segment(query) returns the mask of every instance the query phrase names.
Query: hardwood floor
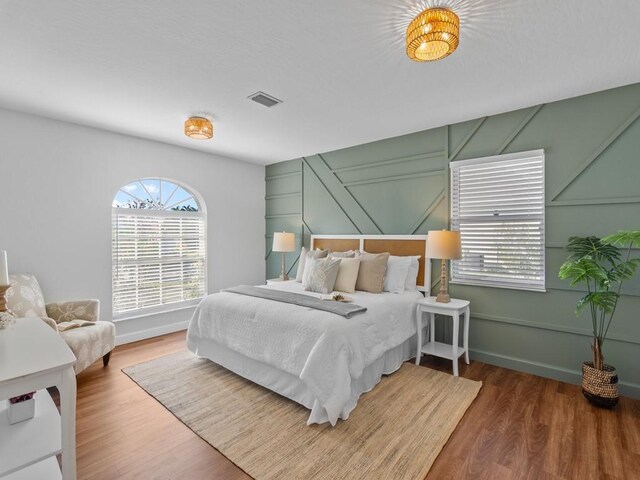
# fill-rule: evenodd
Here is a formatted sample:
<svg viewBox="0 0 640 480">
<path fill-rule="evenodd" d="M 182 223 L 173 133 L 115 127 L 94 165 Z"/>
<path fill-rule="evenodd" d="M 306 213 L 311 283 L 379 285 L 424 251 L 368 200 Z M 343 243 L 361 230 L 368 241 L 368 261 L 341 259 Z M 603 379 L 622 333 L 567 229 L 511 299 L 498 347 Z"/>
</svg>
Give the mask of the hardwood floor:
<svg viewBox="0 0 640 480">
<path fill-rule="evenodd" d="M 462 479 L 574 479 L 587 480 L 640 479 L 640 401 L 623 398 L 614 411 L 592 408 L 583 398 L 579 387 L 476 362 L 468 366 L 460 364 L 460 376 L 484 382 L 483 388 L 434 464 L 427 480 Z M 159 480 L 170 479 L 245 479 L 249 477 L 185 426 L 121 372 L 122 368 L 185 348 L 183 331 L 173 334 L 119 347 L 114 351 L 107 369 L 99 361 L 78 376 L 77 429 L 78 480 L 137 479 Z M 449 372 L 451 363 L 424 357 L 422 364 Z"/>
</svg>

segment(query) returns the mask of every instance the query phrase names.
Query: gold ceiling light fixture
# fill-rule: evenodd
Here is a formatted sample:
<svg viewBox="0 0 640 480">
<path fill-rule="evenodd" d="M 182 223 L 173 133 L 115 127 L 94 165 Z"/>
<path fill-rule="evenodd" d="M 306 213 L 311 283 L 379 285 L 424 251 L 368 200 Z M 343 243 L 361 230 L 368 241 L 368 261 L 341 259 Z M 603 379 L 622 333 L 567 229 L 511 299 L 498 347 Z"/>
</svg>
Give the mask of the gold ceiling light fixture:
<svg viewBox="0 0 640 480">
<path fill-rule="evenodd" d="M 213 135 L 213 126 L 210 120 L 206 118 L 198 116 L 192 116 L 185 121 L 184 130 L 185 135 L 191 138 L 200 140 L 211 139 Z"/>
<path fill-rule="evenodd" d="M 446 57 L 455 51 L 459 43 L 459 17 L 451 10 L 444 8 L 427 8 L 418 15 L 409 25 L 406 32 L 406 53 L 411 60 L 418 62 L 436 61 Z"/>
</svg>

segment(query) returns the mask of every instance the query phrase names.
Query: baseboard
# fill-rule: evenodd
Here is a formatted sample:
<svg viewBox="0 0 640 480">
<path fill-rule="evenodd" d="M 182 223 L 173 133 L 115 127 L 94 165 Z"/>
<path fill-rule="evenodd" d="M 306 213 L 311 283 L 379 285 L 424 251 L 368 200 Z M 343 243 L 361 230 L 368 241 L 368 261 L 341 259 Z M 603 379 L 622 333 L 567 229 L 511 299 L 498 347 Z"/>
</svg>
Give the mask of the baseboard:
<svg viewBox="0 0 640 480">
<path fill-rule="evenodd" d="M 470 349 L 470 358 L 485 363 L 498 366 L 539 376 L 553 379 L 577 385 L 581 384 L 582 376 L 581 372 L 577 370 L 572 370 L 537 362 L 530 361 L 508 356 L 493 353 L 479 350 Z M 633 398 L 640 399 L 640 385 L 634 383 L 620 382 L 619 387 L 620 394 Z"/>
<path fill-rule="evenodd" d="M 138 331 L 116 336 L 116 345 L 120 345 L 134 342 L 167 334 L 187 329 L 189 322 L 188 320 L 169 324 Z"/>
</svg>

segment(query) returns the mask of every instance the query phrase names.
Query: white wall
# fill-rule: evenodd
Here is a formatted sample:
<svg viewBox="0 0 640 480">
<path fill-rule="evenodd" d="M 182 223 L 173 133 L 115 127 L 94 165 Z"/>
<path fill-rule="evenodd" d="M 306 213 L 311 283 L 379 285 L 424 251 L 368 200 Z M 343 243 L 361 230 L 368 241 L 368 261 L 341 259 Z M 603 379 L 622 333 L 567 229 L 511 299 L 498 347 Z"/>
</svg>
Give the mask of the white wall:
<svg viewBox="0 0 640 480">
<path fill-rule="evenodd" d="M 264 280 L 264 167 L 155 142 L 1 109 L 0 111 L 0 250 L 7 250 L 10 272 L 29 272 L 37 275 L 47 301 L 100 298 L 102 319 L 111 319 L 111 202 L 118 188 L 136 179 L 144 177 L 163 177 L 180 181 L 198 191 L 206 202 L 208 218 L 208 283 L 210 292 L 241 283 L 256 284 Z M 173 312 L 117 322 L 118 341 L 121 343 L 184 328 L 194 309 Z"/>
</svg>

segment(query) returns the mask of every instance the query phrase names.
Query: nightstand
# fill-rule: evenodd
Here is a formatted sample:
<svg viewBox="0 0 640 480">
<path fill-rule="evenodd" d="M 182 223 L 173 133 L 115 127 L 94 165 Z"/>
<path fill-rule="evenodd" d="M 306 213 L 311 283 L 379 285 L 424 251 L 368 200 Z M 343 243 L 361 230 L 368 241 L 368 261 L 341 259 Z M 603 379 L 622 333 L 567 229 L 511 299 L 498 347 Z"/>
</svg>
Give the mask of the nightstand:
<svg viewBox="0 0 640 480">
<path fill-rule="evenodd" d="M 453 364 L 453 375 L 458 377 L 458 358 L 464 354 L 466 363 L 469 364 L 468 342 L 469 324 L 470 314 L 469 301 L 457 299 L 451 299 L 451 303 L 439 303 L 435 301 L 435 297 L 427 297 L 418 301 L 416 309 L 416 323 L 418 335 L 418 343 L 416 357 L 416 365 L 419 365 L 422 353 L 452 360 Z M 446 316 L 451 318 L 453 323 L 453 333 L 452 337 L 453 341 L 451 345 L 435 341 L 435 314 Z M 427 338 L 428 342 L 422 345 L 423 319 L 423 313 L 427 313 L 429 318 L 429 333 Z M 459 325 L 461 316 L 464 316 L 463 347 L 459 347 Z"/>
</svg>

